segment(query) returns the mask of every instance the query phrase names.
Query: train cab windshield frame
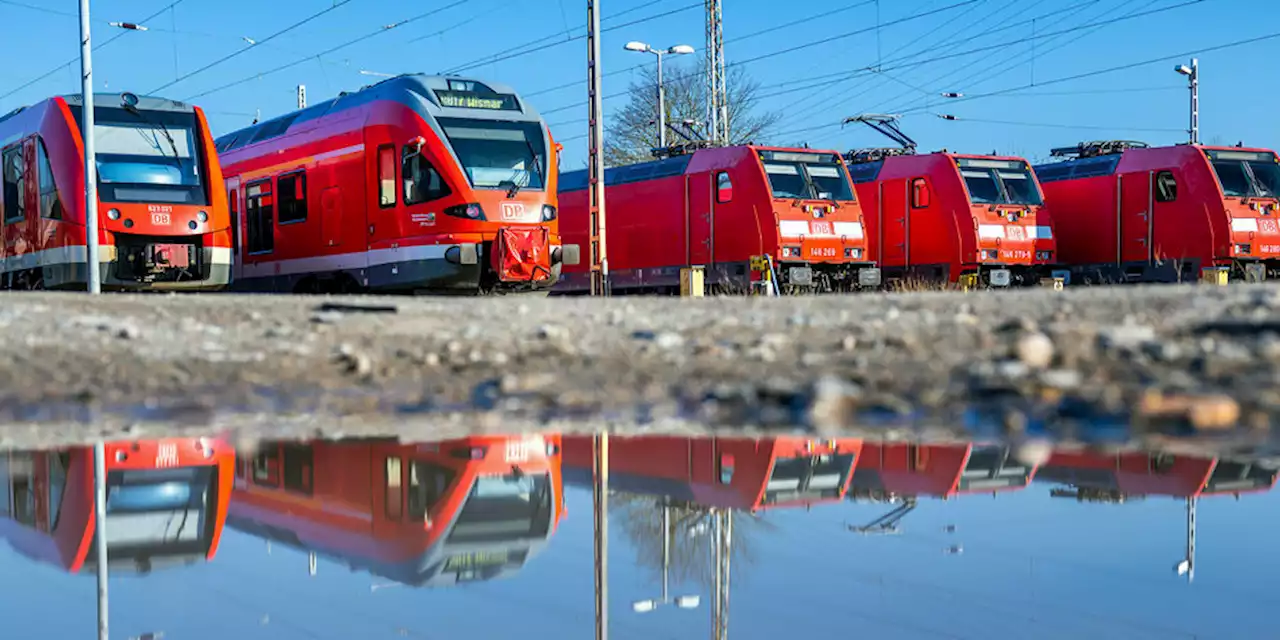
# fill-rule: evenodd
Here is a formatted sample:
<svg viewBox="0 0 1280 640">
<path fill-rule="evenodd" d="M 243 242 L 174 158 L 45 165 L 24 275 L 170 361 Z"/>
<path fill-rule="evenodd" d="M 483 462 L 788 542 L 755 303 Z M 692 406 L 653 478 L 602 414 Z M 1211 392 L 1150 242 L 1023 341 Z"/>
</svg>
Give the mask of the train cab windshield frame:
<svg viewBox="0 0 1280 640">
<path fill-rule="evenodd" d="M 437 121 L 454 152 L 471 186 L 477 189 L 521 189 L 542 190 L 546 188 L 547 163 L 546 142 L 541 123 L 534 121 L 524 122 L 478 119 L 439 117 Z"/>
<path fill-rule="evenodd" d="M 831 200 L 845 202 L 856 201 L 853 188 L 836 155 L 830 154 L 787 152 L 760 150 L 759 156 L 770 185 L 773 198 Z"/>
<path fill-rule="evenodd" d="M 853 470 L 855 459 L 854 454 L 829 454 L 825 455 L 778 458 L 774 464 L 766 486 L 764 500 L 767 505 L 815 499 L 826 499 L 837 498 Z"/>
<path fill-rule="evenodd" d="M 210 203 L 205 177 L 205 160 L 200 141 L 200 129 L 194 112 L 156 111 L 118 108 L 94 107 L 95 135 L 99 197 L 103 202 L 124 203 L 129 202 L 205 206 Z M 81 109 L 72 109 L 78 128 L 83 132 Z"/>
<path fill-rule="evenodd" d="M 455 545 L 545 538 L 553 522 L 554 499 L 550 474 L 513 472 L 505 475 L 483 475 L 476 477 L 445 543 Z"/>
<path fill-rule="evenodd" d="M 1029 165 L 1023 161 L 967 158 L 955 158 L 955 162 L 969 194 L 971 205 L 1043 205 L 1043 197 Z"/>
<path fill-rule="evenodd" d="M 1225 197 L 1246 198 L 1252 197 L 1263 198 L 1280 198 L 1280 164 L 1275 153 L 1264 152 L 1214 150 L 1205 150 L 1206 155 L 1222 189 Z"/>
</svg>

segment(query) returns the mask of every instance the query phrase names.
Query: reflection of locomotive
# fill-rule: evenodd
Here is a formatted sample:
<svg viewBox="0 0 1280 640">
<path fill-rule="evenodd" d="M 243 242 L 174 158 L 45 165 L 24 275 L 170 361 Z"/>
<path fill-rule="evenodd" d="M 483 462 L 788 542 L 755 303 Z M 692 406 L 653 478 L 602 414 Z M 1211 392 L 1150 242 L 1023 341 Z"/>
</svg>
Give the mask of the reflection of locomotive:
<svg viewBox="0 0 1280 640">
<path fill-rule="evenodd" d="M 1162 496 L 1191 498 L 1210 495 L 1235 494 L 1268 490 L 1276 483 L 1277 469 L 1263 465 L 1235 460 L 1137 452 L 1110 454 L 1087 451 L 1056 451 L 1038 475 L 1041 480 L 1092 492 L 1093 499 L 1097 500 L 1105 493 L 1113 495 L 1116 500 L 1145 496 Z M 1078 497 L 1076 492 L 1057 492 L 1051 494 L 1057 497 Z"/>
<path fill-rule="evenodd" d="M 853 468 L 860 455 L 862 441 L 858 439 L 819 441 L 798 437 L 776 437 L 762 439 L 658 436 L 610 438 L 610 488 L 630 493 L 662 496 L 703 506 L 753 510 L 784 506 L 795 506 L 842 499 L 847 492 Z M 565 438 L 566 476 L 571 483 L 590 484 L 592 464 L 591 437 L 569 436 Z"/>
<path fill-rule="evenodd" d="M 228 443 L 202 438 L 181 438 L 106 444 L 106 501 L 108 556 L 111 571 L 147 573 L 155 569 L 213 559 L 217 550 L 231 494 L 234 452 Z M 72 573 L 92 571 L 96 563 L 93 450 L 89 446 L 45 451 L 14 451 L 0 454 L 0 535 L 17 551 L 30 559 L 57 565 Z"/>
<path fill-rule="evenodd" d="M 485 437 L 406 445 L 393 441 L 275 443 L 264 446 L 255 457 L 239 464 L 229 524 L 237 530 L 340 561 L 348 566 L 412 586 L 439 586 L 493 578 L 518 570 L 549 541 L 564 513 L 560 467 L 559 436 Z"/>
<path fill-rule="evenodd" d="M 1017 462 L 1007 447 L 970 444 L 938 445 L 903 443 L 864 443 L 862 457 L 855 471 L 850 493 L 861 498 L 926 495 L 944 498 L 966 493 L 1009 491 L 1025 488 L 1036 474 L 1036 468 Z"/>
</svg>

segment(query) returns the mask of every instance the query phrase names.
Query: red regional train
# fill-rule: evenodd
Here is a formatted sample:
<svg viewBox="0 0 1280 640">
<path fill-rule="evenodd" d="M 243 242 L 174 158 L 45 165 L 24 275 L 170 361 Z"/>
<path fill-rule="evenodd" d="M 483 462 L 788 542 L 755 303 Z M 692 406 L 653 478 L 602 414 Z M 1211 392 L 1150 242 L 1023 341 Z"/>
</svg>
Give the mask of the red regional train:
<svg viewBox="0 0 1280 640">
<path fill-rule="evenodd" d="M 395 440 L 267 443 L 253 459 L 243 460 L 239 466 L 228 524 L 234 529 L 338 561 L 347 566 L 413 587 L 454 586 L 474 581 L 494 579 L 518 571 L 545 547 L 565 515 L 559 435 L 533 436 L 480 436 L 448 441 L 402 443 Z"/>
<path fill-rule="evenodd" d="M 1154 148 L 1136 141 L 1096 141 L 1053 150 L 1051 154 L 1068 159 L 1036 167 L 1055 221 L 1060 262 L 1071 266 L 1071 277 L 1088 282 L 1193 281 L 1208 274 L 1204 270 L 1227 272 L 1230 278 L 1257 281 L 1280 275 L 1280 162 L 1273 151 L 1259 148 L 1219 147 L 1187 144 Z"/>
<path fill-rule="evenodd" d="M 613 293 L 670 293 L 679 291 L 680 269 L 689 266 L 705 266 L 707 284 L 725 290 L 746 290 L 758 276 L 751 266 L 753 256 L 771 256 L 778 266 L 778 285 L 789 290 L 840 290 L 880 286 L 880 271 L 869 252 L 863 211 L 857 201 L 841 156 L 836 152 L 746 145 L 681 151 L 653 161 L 605 170 L 610 287 Z M 560 185 L 564 237 L 580 246 L 589 243 L 588 172 L 581 170 L 562 174 Z M 590 291 L 589 266 L 565 270 L 558 292 L 579 293 Z"/>
<path fill-rule="evenodd" d="M 220 137 L 216 143 L 225 169 L 238 247 L 235 290 L 320 293 L 357 291 L 455 293 L 545 292 L 558 280 L 562 265 L 578 262 L 577 247 L 560 244 L 556 192 L 558 147 L 539 114 L 509 87 L 454 77 L 403 75 Z"/>
<path fill-rule="evenodd" d="M 232 491 L 235 455 L 232 445 L 219 439 L 195 438 L 106 443 L 106 503 L 108 554 L 111 572 L 148 573 L 156 569 L 212 560 L 218 549 Z M 96 565 L 94 456 L 92 447 L 76 447 L 52 450 L 0 452 L 0 537 L 24 557 L 59 567 L 70 573 L 92 572 Z"/>
<path fill-rule="evenodd" d="M 1017 462 L 1007 446 L 980 444 L 945 444 L 881 443 L 865 442 L 852 480 L 850 494 L 861 497 L 905 496 L 910 497 L 926 495 L 944 499 L 967 493 L 1014 491 L 1026 488 L 1035 476 L 1037 468 Z"/>
<path fill-rule="evenodd" d="M 100 225 L 99 235 L 100 275 L 103 289 L 138 291 L 217 290 L 227 286 L 232 272 L 232 236 L 221 172 L 205 116 L 199 108 L 168 99 L 127 94 L 96 94 L 94 107 Z M 0 159 L 3 181 L 0 218 L 3 222 L 3 242 L 0 246 L 0 289 L 83 289 L 87 283 L 86 215 L 83 153 L 82 96 L 52 97 L 32 106 L 19 108 L 0 119 Z"/>
<path fill-rule="evenodd" d="M 1045 482 L 1073 487 L 1071 491 L 1053 490 L 1053 497 L 1073 497 L 1080 500 L 1119 501 L 1148 496 L 1189 497 L 1265 492 L 1273 488 L 1277 479 L 1277 469 L 1264 464 L 1240 460 L 1141 452 L 1130 452 L 1111 454 L 1087 450 L 1056 450 L 1040 470 L 1039 479 Z"/>
</svg>

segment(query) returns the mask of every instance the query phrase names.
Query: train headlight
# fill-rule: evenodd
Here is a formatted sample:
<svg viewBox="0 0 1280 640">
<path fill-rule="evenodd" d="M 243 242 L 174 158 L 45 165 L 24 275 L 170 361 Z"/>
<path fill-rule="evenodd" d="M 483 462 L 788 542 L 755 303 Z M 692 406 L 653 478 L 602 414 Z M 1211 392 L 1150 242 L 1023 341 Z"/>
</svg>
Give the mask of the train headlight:
<svg viewBox="0 0 1280 640">
<path fill-rule="evenodd" d="M 845 248 L 845 257 L 855 259 L 861 259 L 863 254 L 862 249 L 858 248 Z"/>
<path fill-rule="evenodd" d="M 125 228 L 132 228 L 134 225 L 133 221 L 130 219 L 126 219 L 123 224 Z"/>
<path fill-rule="evenodd" d="M 206 223 L 208 220 L 208 214 L 204 211 L 199 211 L 196 217 L 198 222 L 202 223 Z"/>
<path fill-rule="evenodd" d="M 543 204 L 541 211 L 541 220 L 544 222 L 549 222 L 556 219 L 557 212 L 554 206 Z"/>
<path fill-rule="evenodd" d="M 113 221 L 119 220 L 121 216 L 121 212 L 117 209 L 111 208 L 107 213 L 108 218 Z"/>
<path fill-rule="evenodd" d="M 474 220 L 484 220 L 485 218 L 481 205 L 474 203 L 465 204 L 452 206 L 444 209 L 444 213 L 450 216 Z"/>
<path fill-rule="evenodd" d="M 199 226 L 197 222 L 193 220 L 188 222 L 188 225 L 191 230 L 196 230 Z"/>
</svg>

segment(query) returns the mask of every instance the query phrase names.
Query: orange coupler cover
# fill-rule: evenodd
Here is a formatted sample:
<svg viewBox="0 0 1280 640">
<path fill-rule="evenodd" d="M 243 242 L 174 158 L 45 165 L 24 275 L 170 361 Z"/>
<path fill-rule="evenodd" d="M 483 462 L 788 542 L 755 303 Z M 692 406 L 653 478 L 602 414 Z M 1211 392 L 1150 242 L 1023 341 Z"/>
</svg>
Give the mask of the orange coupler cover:
<svg viewBox="0 0 1280 640">
<path fill-rule="evenodd" d="M 551 277 L 550 262 L 549 231 L 543 227 L 505 228 L 500 231 L 494 246 L 491 265 L 502 281 L 545 281 Z"/>
</svg>

